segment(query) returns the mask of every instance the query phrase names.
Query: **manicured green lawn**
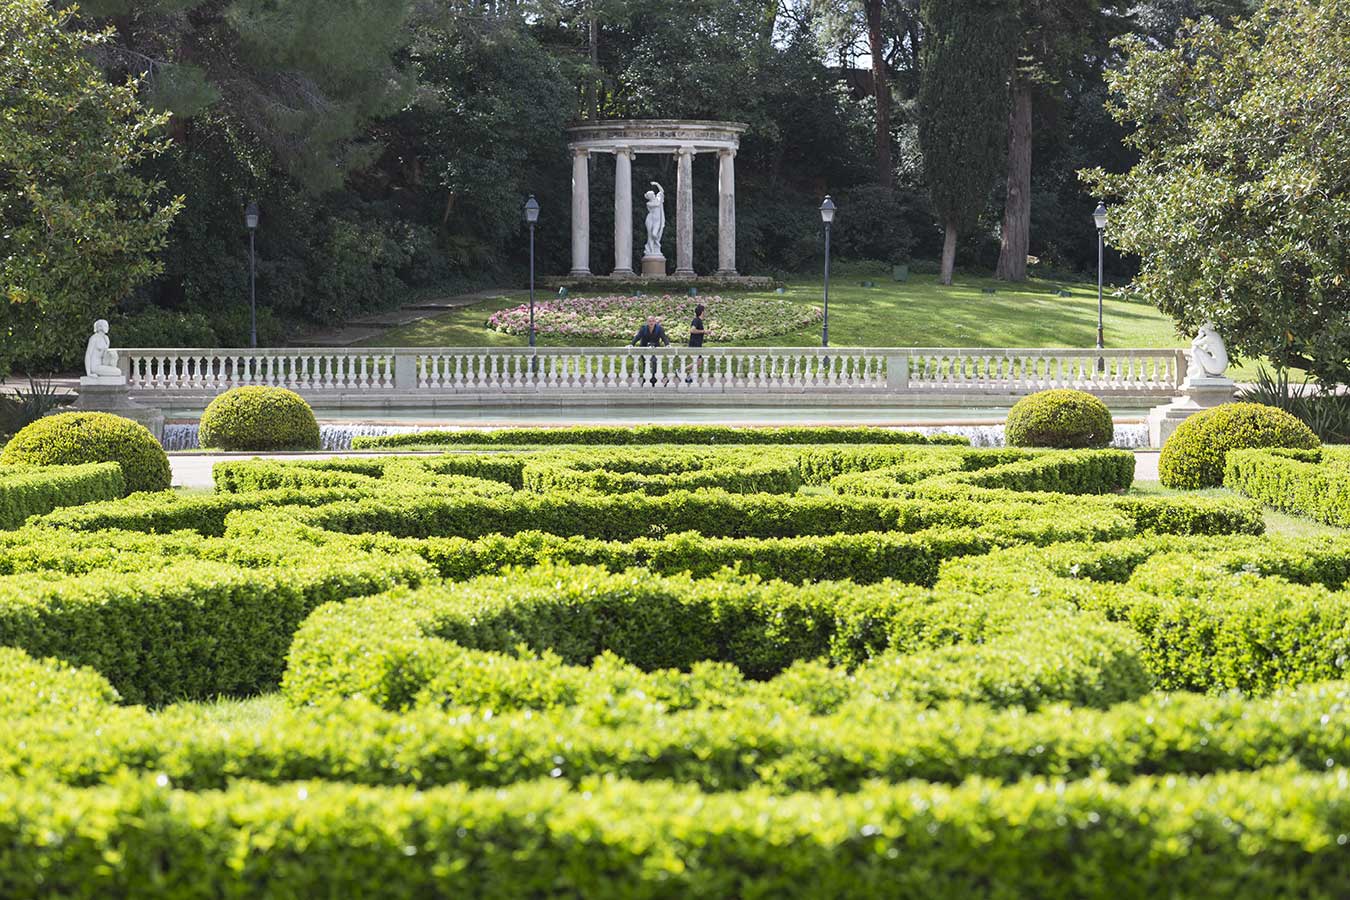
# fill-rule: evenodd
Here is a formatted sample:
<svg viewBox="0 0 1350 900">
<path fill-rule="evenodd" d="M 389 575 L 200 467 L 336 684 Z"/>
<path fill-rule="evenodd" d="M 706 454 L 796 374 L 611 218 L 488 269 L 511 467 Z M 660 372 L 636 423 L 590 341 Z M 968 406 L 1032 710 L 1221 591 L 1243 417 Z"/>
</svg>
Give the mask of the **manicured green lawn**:
<svg viewBox="0 0 1350 900">
<path fill-rule="evenodd" d="M 831 279 L 830 314 L 830 343 L 842 346 L 980 346 L 1003 347 L 1093 346 L 1096 332 L 1096 286 L 1035 280 L 1016 285 L 985 278 L 959 278 L 951 287 L 937 285 L 935 276 L 913 276 L 907 284 L 880 279 L 880 274 L 851 272 Z M 371 342 L 403 346 L 513 346 L 524 338 L 492 332 L 483 325 L 492 312 L 527 301 L 526 292 L 513 291 L 491 300 L 388 332 Z M 1103 307 L 1108 346 L 1140 348 L 1183 346 L 1169 321 L 1152 308 L 1107 296 Z M 821 340 L 818 326 L 748 343 L 763 346 L 813 346 Z M 822 305 L 822 281 L 791 282 L 786 295 L 803 304 Z M 595 339 L 561 339 L 542 335 L 539 343 L 550 346 L 582 346 Z M 861 287 L 861 280 L 874 279 L 876 287 Z M 1055 296 L 1059 289 L 1068 290 L 1070 297 Z"/>
<path fill-rule="evenodd" d="M 830 313 L 830 343 L 837 346 L 1001 347 L 1015 348 L 1095 346 L 1097 309 L 1095 285 L 1034 279 L 1022 284 L 959 275 L 952 286 L 937 285 L 936 275 L 915 275 L 903 284 L 882 277 L 880 270 L 851 267 L 831 280 Z M 526 338 L 488 330 L 484 323 L 493 312 L 527 302 L 527 291 L 509 291 L 494 299 L 389 331 L 366 342 L 373 346 L 521 346 Z M 1171 321 L 1149 305 L 1123 300 L 1108 287 L 1103 304 L 1106 346 L 1132 348 L 1188 347 L 1189 339 L 1178 335 Z M 815 346 L 821 341 L 819 326 L 748 342 L 745 346 Z M 822 304 L 822 281 L 793 281 L 786 289 L 788 297 L 804 304 Z M 585 346 L 597 343 L 593 338 L 561 338 L 540 334 L 540 346 Z M 1248 360 L 1231 372 L 1240 380 L 1254 377 L 1258 366 Z M 863 280 L 872 280 L 876 287 L 862 287 Z M 536 299 L 549 299 L 551 294 L 539 293 Z"/>
</svg>

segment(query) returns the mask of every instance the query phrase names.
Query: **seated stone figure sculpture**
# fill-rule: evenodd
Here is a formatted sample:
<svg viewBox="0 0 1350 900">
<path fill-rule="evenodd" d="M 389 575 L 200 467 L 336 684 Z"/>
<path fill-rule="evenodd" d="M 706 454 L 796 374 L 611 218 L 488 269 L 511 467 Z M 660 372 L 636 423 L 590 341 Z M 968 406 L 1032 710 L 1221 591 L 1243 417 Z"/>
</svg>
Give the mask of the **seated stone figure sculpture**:
<svg viewBox="0 0 1350 900">
<path fill-rule="evenodd" d="M 124 376 L 118 366 L 118 356 L 115 350 L 110 349 L 109 324 L 106 320 L 99 319 L 94 324 L 94 331 L 88 341 L 84 360 L 87 378 L 101 381 L 122 380 Z"/>
<path fill-rule="evenodd" d="M 1229 364 L 1225 342 L 1217 333 L 1213 324 L 1207 322 L 1201 326 L 1192 343 L 1191 361 L 1196 370 L 1196 374 L 1209 378 L 1222 378 Z"/>
</svg>

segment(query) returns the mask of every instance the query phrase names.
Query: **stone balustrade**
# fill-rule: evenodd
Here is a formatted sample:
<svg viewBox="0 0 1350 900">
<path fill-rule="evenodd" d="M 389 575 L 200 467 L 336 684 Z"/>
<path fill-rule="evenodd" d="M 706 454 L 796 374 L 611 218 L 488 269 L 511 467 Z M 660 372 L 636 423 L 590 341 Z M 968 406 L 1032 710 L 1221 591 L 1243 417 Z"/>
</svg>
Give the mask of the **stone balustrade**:
<svg viewBox="0 0 1350 900">
<path fill-rule="evenodd" d="M 119 348 L 119 360 L 133 395 L 139 398 L 207 399 L 238 385 L 274 385 L 293 389 L 320 405 L 336 397 L 344 403 L 381 397 L 416 406 L 420 399 L 462 395 L 486 401 L 507 396 L 610 396 L 783 394 L 837 398 L 936 395 L 1017 395 L 1054 387 L 1076 388 L 1107 396 L 1172 396 L 1186 374 L 1186 358 L 1181 350 L 1006 349 L 984 348 L 536 348 L 521 348 L 227 349 Z"/>
</svg>

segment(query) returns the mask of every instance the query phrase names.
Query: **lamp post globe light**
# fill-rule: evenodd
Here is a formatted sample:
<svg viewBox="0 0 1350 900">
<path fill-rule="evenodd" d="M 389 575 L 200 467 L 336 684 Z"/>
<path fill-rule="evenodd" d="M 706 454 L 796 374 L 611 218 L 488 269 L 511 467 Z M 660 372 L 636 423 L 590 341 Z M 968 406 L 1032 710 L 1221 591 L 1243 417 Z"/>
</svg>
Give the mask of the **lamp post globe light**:
<svg viewBox="0 0 1350 900">
<path fill-rule="evenodd" d="M 256 201 L 250 201 L 245 211 L 245 225 L 249 232 L 250 246 L 250 347 L 257 348 L 256 294 L 256 275 L 255 234 L 259 221 L 259 209 Z"/>
<path fill-rule="evenodd" d="M 825 252 L 824 269 L 822 346 L 828 348 L 828 308 L 830 265 L 830 245 L 831 227 L 836 211 L 836 205 L 827 194 L 819 209 L 824 228 L 824 248 Z M 825 363 L 828 367 L 828 357 Z"/>
<path fill-rule="evenodd" d="M 535 319 L 535 227 L 539 219 L 540 206 L 532 193 L 524 204 L 524 217 L 529 229 L 529 346 L 534 349 L 536 342 Z"/>
<path fill-rule="evenodd" d="M 1103 266 L 1104 232 L 1107 222 L 1107 210 L 1104 203 L 1100 201 L 1092 215 L 1097 229 L 1098 241 L 1098 275 L 1097 284 L 1098 316 L 1096 348 L 1101 351 L 1104 347 L 1103 300 Z M 1104 371 L 1104 358 L 1099 356 L 1098 361 L 1098 372 Z"/>
</svg>

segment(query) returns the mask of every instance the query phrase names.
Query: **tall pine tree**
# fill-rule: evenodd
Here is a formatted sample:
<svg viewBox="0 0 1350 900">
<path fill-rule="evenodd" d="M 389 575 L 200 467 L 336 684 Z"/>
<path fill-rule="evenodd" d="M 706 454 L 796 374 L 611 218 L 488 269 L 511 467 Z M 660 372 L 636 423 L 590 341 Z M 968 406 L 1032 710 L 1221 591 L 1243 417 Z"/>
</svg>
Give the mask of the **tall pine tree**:
<svg viewBox="0 0 1350 900">
<path fill-rule="evenodd" d="M 918 133 L 933 204 L 945 232 L 940 282 L 951 284 L 957 238 L 974 225 L 983 209 L 1003 161 L 1007 100 L 1007 76 L 1013 30 L 1004 5 L 996 0 L 924 0 L 922 11 L 926 27 L 920 80 Z"/>
</svg>

